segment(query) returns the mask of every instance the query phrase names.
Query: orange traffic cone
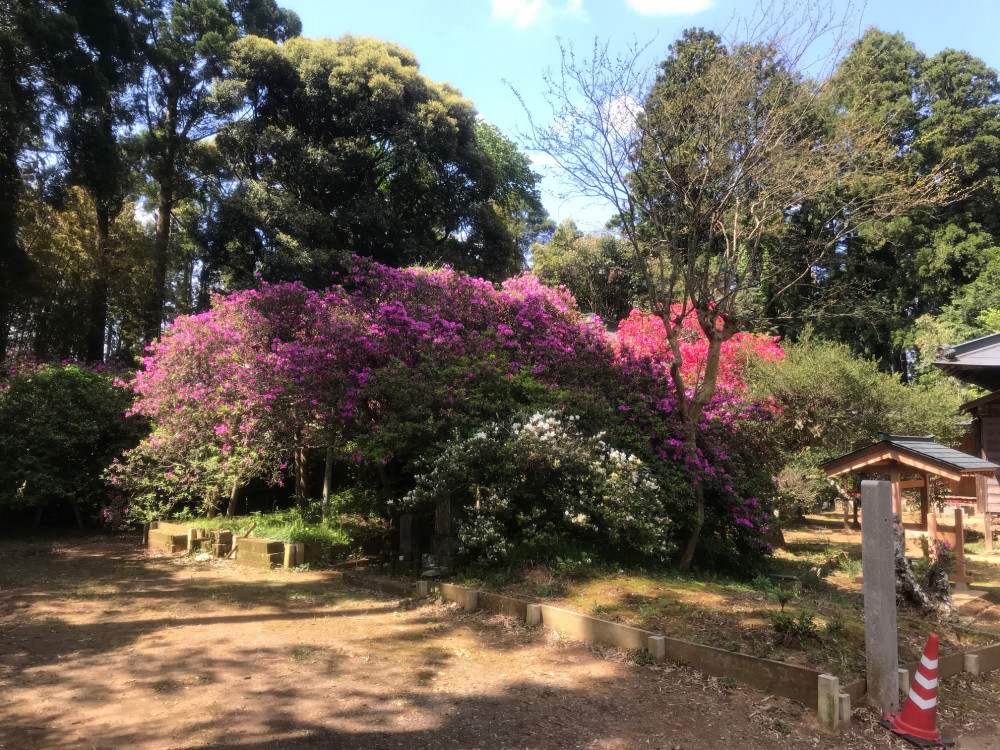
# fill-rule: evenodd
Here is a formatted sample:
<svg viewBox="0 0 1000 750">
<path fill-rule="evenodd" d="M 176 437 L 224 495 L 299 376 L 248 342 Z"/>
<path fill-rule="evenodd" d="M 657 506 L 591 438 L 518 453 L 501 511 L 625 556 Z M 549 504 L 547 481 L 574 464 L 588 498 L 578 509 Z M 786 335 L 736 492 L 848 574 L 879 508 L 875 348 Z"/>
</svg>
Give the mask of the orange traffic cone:
<svg viewBox="0 0 1000 750">
<path fill-rule="evenodd" d="M 955 744 L 936 729 L 936 713 L 938 674 L 938 636 L 931 634 L 926 645 L 906 701 L 900 714 L 886 713 L 884 720 L 880 722 L 884 727 L 919 747 L 937 747 Z"/>
</svg>

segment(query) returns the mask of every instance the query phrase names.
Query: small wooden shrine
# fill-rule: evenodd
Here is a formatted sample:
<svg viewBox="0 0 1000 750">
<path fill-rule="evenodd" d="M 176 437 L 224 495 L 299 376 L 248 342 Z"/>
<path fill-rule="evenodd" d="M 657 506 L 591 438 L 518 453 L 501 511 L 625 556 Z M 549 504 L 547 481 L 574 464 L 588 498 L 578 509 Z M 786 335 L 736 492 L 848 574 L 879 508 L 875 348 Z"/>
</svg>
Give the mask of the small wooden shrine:
<svg viewBox="0 0 1000 750">
<path fill-rule="evenodd" d="M 952 580 L 965 584 L 969 582 L 964 569 L 964 537 L 963 510 L 954 509 L 954 527 L 938 526 L 936 516 L 930 509 L 930 476 L 935 475 L 956 483 L 970 477 L 976 479 L 977 505 L 986 503 L 986 478 L 996 476 L 999 465 L 935 442 L 933 436 L 912 436 L 880 434 L 878 442 L 826 462 L 821 466 L 830 478 L 853 472 L 869 475 L 887 475 L 892 484 L 892 512 L 902 517 L 902 490 L 907 489 L 918 489 L 920 497 L 920 524 L 903 524 L 905 531 L 927 535 L 929 539 L 945 541 L 952 545 L 958 560 L 958 568 Z"/>
</svg>

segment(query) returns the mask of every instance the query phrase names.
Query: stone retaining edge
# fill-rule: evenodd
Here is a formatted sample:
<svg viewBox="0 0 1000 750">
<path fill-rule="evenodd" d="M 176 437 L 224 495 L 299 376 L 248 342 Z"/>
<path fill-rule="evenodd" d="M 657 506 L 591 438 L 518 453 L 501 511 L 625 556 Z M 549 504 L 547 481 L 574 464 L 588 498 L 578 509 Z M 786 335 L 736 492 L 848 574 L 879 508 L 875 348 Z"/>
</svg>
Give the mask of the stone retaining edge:
<svg viewBox="0 0 1000 750">
<path fill-rule="evenodd" d="M 687 665 L 713 676 L 732 678 L 744 684 L 784 697 L 799 701 L 809 707 L 817 706 L 819 671 L 660 635 L 652 632 L 541 603 L 541 624 L 579 640 L 630 650 L 655 650 L 650 648 L 649 637 L 663 638 L 665 659 Z M 443 599 L 469 609 L 470 594 L 478 608 L 525 620 L 530 602 L 506 596 L 449 583 L 429 583 L 439 589 Z M 417 586 L 347 571 L 341 574 L 344 582 L 396 596 L 414 596 Z M 851 684 L 848 691 L 855 699 L 856 684 Z"/>
</svg>

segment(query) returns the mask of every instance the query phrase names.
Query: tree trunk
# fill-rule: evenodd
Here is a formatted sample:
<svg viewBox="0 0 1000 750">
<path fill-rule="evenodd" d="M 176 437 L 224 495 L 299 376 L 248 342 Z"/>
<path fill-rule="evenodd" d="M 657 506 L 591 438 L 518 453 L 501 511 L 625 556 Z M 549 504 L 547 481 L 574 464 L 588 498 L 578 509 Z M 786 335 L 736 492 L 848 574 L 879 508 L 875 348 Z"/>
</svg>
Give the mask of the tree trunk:
<svg viewBox="0 0 1000 750">
<path fill-rule="evenodd" d="M 174 206 L 177 150 L 178 141 L 177 126 L 178 99 L 176 82 L 171 75 L 167 88 L 167 102 L 164 110 L 163 137 L 163 146 L 156 175 L 159 189 L 157 221 L 153 250 L 153 280 L 146 305 L 144 338 L 147 345 L 160 336 L 166 293 L 166 283 L 172 211 Z"/>
<path fill-rule="evenodd" d="M 166 284 L 171 218 L 174 201 L 172 179 L 172 175 L 161 177 L 155 238 L 153 245 L 153 279 L 146 303 L 144 340 L 147 345 L 160 337 L 163 311 L 166 294 Z"/>
<path fill-rule="evenodd" d="M 92 364 L 104 362 L 105 353 L 105 340 L 108 312 L 108 285 L 106 277 L 110 231 L 110 218 L 107 210 L 99 205 L 97 209 L 97 222 L 95 234 L 94 261 L 97 276 L 92 286 L 85 349 L 85 361 Z"/>
<path fill-rule="evenodd" d="M 298 507 L 304 510 L 308 507 L 308 496 L 306 470 L 307 468 L 306 457 L 306 448 L 303 446 L 296 446 L 294 454 L 295 490 Z"/>
<path fill-rule="evenodd" d="M 43 513 L 46 506 L 45 501 L 37 506 L 33 519 L 33 529 L 37 531 L 40 527 L 41 522 Z"/>
<path fill-rule="evenodd" d="M 0 259 L 0 367 L 5 362 L 9 345 L 9 333 L 10 327 L 9 312 L 7 275 L 3 266 L 3 261 Z"/>
<path fill-rule="evenodd" d="M 225 514 L 227 518 L 232 518 L 236 513 L 239 495 L 240 483 L 239 478 L 234 480 L 227 509 Z"/>
<path fill-rule="evenodd" d="M 209 496 L 207 503 L 206 516 L 208 519 L 212 519 L 216 516 L 218 509 L 218 502 L 220 491 L 218 488 L 213 488 Z"/>
<path fill-rule="evenodd" d="M 678 568 L 682 571 L 688 571 L 691 567 L 705 519 L 704 485 L 701 477 L 697 475 L 694 478 L 693 489 L 695 497 L 694 525 L 689 534 L 678 562 Z M 685 439 L 685 449 L 691 456 L 695 455 L 696 445 L 696 427 L 689 423 L 687 427 L 688 433 Z"/>
<path fill-rule="evenodd" d="M 85 526 L 83 520 L 79 505 L 74 497 L 69 500 L 76 524 L 79 530 L 81 531 L 85 530 Z"/>
<path fill-rule="evenodd" d="M 690 569 L 699 540 L 701 531 L 704 525 L 705 517 L 704 488 L 701 480 L 697 479 L 694 484 L 695 498 L 695 524 L 690 532 L 678 563 L 679 570 L 683 572 Z"/>
<path fill-rule="evenodd" d="M 332 445 L 327 445 L 324 472 L 324 480 L 322 494 L 322 519 L 327 519 L 329 513 L 333 463 L 334 454 Z"/>
<path fill-rule="evenodd" d="M 934 609 L 934 605 L 915 577 L 911 566 L 905 555 L 905 533 L 898 516 L 894 516 L 894 552 L 896 583 L 897 598 L 901 597 L 924 611 L 930 611 Z"/>
</svg>

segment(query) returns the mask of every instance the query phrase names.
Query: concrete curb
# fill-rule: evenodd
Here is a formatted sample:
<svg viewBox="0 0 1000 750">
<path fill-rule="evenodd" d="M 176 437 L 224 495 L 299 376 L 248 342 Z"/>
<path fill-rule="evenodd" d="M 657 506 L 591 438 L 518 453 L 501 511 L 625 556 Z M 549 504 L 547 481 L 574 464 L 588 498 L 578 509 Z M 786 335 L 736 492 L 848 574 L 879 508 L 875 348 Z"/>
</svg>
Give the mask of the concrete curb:
<svg viewBox="0 0 1000 750">
<path fill-rule="evenodd" d="M 734 679 L 742 684 L 800 702 L 827 717 L 826 728 L 836 729 L 849 723 L 851 706 L 862 701 L 866 695 L 866 681 L 862 678 L 842 686 L 836 678 L 816 670 L 694 643 L 563 609 L 449 583 L 418 582 L 410 584 L 344 570 L 342 577 L 347 583 L 399 597 L 426 597 L 433 588 L 439 589 L 443 600 L 455 603 L 469 611 L 479 609 L 524 620 L 527 626 L 543 625 L 575 639 L 630 650 L 646 650 L 659 661 L 667 660 L 687 665 L 709 675 Z M 1000 668 L 1000 643 L 940 658 L 939 678 L 951 677 L 965 671 L 975 675 Z M 906 666 L 915 675 L 916 664 Z"/>
<path fill-rule="evenodd" d="M 286 543 L 272 539 L 257 537 L 235 539 L 238 548 L 235 561 L 239 564 L 266 569 L 282 566 L 289 569 L 323 557 L 328 554 L 349 553 L 349 545 L 336 545 L 330 546 L 317 543 Z M 221 529 L 201 529 L 191 525 L 161 521 L 153 521 L 144 526 L 144 546 L 150 549 L 172 554 L 180 552 L 211 551 L 215 557 L 223 557 L 231 549 L 234 539 L 232 531 Z"/>
<path fill-rule="evenodd" d="M 469 611 L 476 608 L 524 620 L 528 626 L 541 625 L 578 640 L 629 650 L 647 650 L 659 660 L 667 660 L 688 665 L 709 675 L 731 678 L 750 686 L 815 707 L 819 697 L 819 671 L 720 649 L 662 635 L 653 632 L 544 604 L 540 604 L 449 583 L 431 583 L 429 587 L 438 589 L 443 600 L 455 603 Z M 415 585 L 346 571 L 342 574 L 344 582 L 395 596 L 413 596 L 422 582 Z M 860 700 L 864 692 L 858 693 L 856 683 L 843 690 L 853 700 Z M 473 596 L 476 604 L 470 608 Z"/>
</svg>

